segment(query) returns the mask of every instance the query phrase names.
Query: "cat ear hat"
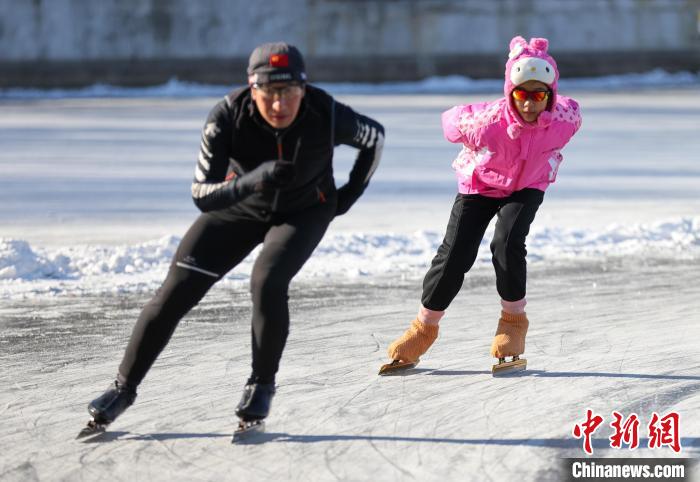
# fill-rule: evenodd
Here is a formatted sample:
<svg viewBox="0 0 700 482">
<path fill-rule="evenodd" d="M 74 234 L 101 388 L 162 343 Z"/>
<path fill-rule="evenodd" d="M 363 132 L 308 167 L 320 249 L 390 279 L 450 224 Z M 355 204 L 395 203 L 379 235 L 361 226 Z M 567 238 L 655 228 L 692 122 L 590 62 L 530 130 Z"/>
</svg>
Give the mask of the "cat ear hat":
<svg viewBox="0 0 700 482">
<path fill-rule="evenodd" d="M 506 64 L 504 94 L 509 98 L 514 88 L 523 83 L 530 80 L 539 81 L 549 86 L 552 91 L 550 105 L 555 105 L 559 74 L 556 63 L 552 57 L 547 53 L 549 42 L 544 38 L 532 38 L 529 43 L 522 36 L 516 36 L 511 40 L 509 58 Z"/>
</svg>

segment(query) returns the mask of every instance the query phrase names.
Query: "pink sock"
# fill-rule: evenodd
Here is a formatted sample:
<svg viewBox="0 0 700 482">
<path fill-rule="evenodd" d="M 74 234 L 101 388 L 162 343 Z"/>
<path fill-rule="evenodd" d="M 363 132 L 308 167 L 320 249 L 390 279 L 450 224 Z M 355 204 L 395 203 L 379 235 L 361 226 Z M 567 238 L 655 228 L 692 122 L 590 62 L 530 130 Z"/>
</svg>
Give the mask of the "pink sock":
<svg viewBox="0 0 700 482">
<path fill-rule="evenodd" d="M 438 325 L 440 320 L 444 315 L 446 311 L 436 311 L 428 309 L 421 305 L 417 316 L 418 320 L 426 324 L 431 324 Z"/>
<path fill-rule="evenodd" d="M 517 301 L 511 301 L 501 300 L 502 309 L 507 313 L 514 314 L 520 314 L 525 313 L 525 307 L 527 303 L 525 298 Z"/>
</svg>

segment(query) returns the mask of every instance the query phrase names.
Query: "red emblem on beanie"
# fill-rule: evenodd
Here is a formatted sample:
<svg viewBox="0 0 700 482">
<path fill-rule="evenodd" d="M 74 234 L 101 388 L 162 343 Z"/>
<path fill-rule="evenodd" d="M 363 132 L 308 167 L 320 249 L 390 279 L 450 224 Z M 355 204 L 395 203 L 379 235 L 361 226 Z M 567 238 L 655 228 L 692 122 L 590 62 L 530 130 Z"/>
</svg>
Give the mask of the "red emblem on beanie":
<svg viewBox="0 0 700 482">
<path fill-rule="evenodd" d="M 288 54 L 271 54 L 269 62 L 270 66 L 275 67 L 289 67 L 289 59 Z"/>
</svg>

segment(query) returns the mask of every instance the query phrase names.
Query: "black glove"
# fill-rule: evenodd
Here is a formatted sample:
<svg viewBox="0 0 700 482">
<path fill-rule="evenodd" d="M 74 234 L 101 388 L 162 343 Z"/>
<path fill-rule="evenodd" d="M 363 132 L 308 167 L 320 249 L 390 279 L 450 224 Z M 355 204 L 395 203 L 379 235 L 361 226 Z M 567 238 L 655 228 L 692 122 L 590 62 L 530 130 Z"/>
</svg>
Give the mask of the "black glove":
<svg viewBox="0 0 700 482">
<path fill-rule="evenodd" d="M 296 166 L 291 162 L 283 160 L 266 161 L 253 170 L 234 179 L 232 186 L 234 193 L 234 199 L 239 200 L 243 199 L 254 193 L 269 191 L 287 186 L 293 181 L 296 173 Z"/>
<path fill-rule="evenodd" d="M 292 162 L 284 160 L 275 161 L 275 166 L 273 172 L 273 176 L 279 187 L 283 187 L 287 186 L 293 182 L 296 176 L 296 165 Z"/>
<path fill-rule="evenodd" d="M 337 201 L 336 216 L 344 215 L 356 201 L 359 197 L 361 193 L 359 194 L 348 185 L 347 184 L 337 189 Z"/>
</svg>

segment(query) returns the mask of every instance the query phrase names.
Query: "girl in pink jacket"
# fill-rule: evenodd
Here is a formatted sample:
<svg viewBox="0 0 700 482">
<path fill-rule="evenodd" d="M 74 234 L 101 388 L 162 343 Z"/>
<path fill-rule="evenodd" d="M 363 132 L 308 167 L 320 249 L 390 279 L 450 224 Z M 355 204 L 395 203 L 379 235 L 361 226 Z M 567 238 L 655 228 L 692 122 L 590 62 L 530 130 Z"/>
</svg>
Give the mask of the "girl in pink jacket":
<svg viewBox="0 0 700 482">
<path fill-rule="evenodd" d="M 490 221 L 497 216 L 494 236 L 490 246 L 497 279 L 497 289 L 501 299 L 501 314 L 490 354 L 500 360 L 493 374 L 525 368 L 525 360 L 518 358 L 524 351 L 528 320 L 524 310 L 526 303 L 526 255 L 525 240 L 547 187 L 555 181 L 562 156 L 560 152 L 580 127 L 581 117 L 578 104 L 572 99 L 557 94 L 557 86 L 559 75 L 555 61 L 548 53 L 548 40 L 534 37 L 529 43 L 519 36 L 512 39 L 505 74 L 504 97 L 496 101 L 456 106 L 442 114 L 442 123 L 445 137 L 450 142 L 462 144 L 463 148 L 453 163 L 458 179 L 458 193 L 453 206 L 444 239 L 424 279 L 421 306 L 409 329 L 389 346 L 388 353 L 393 362 L 382 367 L 381 373 L 414 366 L 436 339 L 441 317 L 462 286 L 465 274 L 473 265 L 482 239 Z"/>
</svg>

